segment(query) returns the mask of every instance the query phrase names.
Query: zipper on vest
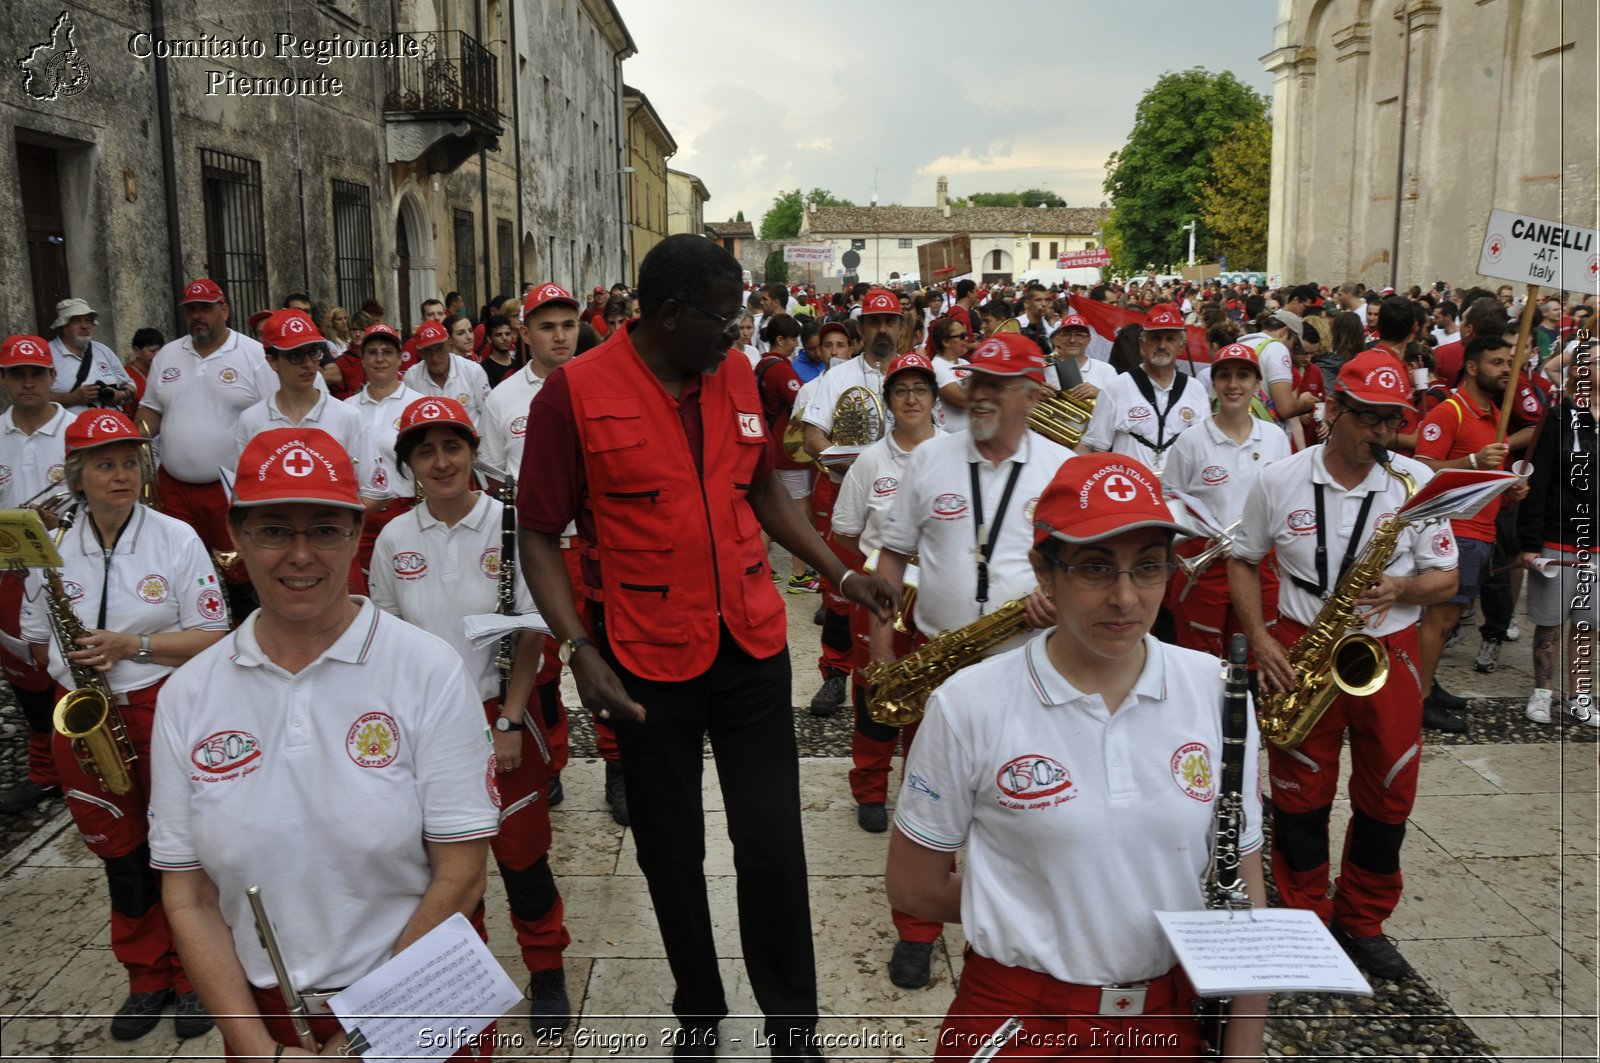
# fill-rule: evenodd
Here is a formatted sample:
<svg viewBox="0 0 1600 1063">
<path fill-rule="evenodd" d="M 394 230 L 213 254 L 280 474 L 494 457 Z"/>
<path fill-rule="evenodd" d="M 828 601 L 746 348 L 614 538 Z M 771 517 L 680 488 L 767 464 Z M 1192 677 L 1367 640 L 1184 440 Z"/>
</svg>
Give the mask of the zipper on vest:
<svg viewBox="0 0 1600 1063">
<path fill-rule="evenodd" d="M 657 502 L 662 491 L 658 490 L 653 490 L 630 492 L 620 492 L 606 491 L 602 492 L 605 497 L 623 499 L 649 499 L 653 504 Z"/>
<path fill-rule="evenodd" d="M 645 585 L 626 583 L 619 583 L 620 588 L 633 591 L 659 594 L 664 600 L 667 596 L 671 588 L 667 585 Z"/>
</svg>

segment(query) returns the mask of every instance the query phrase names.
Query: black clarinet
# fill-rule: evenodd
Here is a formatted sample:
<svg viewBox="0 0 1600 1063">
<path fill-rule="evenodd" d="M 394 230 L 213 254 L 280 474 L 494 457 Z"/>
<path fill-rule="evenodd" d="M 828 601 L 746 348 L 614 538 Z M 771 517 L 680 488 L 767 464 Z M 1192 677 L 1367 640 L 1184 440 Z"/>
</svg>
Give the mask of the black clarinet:
<svg viewBox="0 0 1600 1063">
<path fill-rule="evenodd" d="M 508 473 L 503 480 L 499 497 L 502 504 L 502 538 L 497 587 L 497 612 L 502 615 L 516 614 L 516 559 L 517 529 L 515 505 L 516 493 L 515 479 Z M 510 677 L 521 635 L 521 630 L 513 630 L 502 636 L 498 642 L 495 662 L 499 678 L 499 698 L 502 712 L 506 711 Z M 525 728 L 537 746 L 546 766 L 552 760 L 539 723 L 524 717 Z"/>
<path fill-rule="evenodd" d="M 1231 641 L 1222 702 L 1222 765 L 1208 865 L 1202 884 L 1208 910 L 1242 910 L 1252 907 L 1245 884 L 1240 876 L 1239 840 L 1243 827 L 1243 790 L 1249 705 L 1247 673 L 1247 641 L 1243 634 L 1235 634 Z M 1222 1057 L 1231 996 L 1198 999 L 1196 1009 L 1206 1054 Z"/>
</svg>

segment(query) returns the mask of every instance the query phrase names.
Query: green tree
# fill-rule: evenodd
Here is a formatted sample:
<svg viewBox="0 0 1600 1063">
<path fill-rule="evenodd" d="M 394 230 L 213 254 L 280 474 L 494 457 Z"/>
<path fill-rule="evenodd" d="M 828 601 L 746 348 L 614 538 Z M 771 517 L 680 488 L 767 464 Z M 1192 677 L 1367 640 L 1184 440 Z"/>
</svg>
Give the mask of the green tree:
<svg viewBox="0 0 1600 1063">
<path fill-rule="evenodd" d="M 1187 234 L 1179 228 L 1200 215 L 1200 186 L 1212 177 L 1212 154 L 1241 122 L 1265 120 L 1267 100 L 1226 71 L 1216 74 L 1196 68 L 1163 75 L 1138 103 L 1134 125 L 1123 147 L 1108 158 L 1105 188 L 1118 215 L 1117 230 L 1123 242 L 1123 260 L 1141 267 L 1153 263 L 1159 266 L 1180 261 L 1186 256 Z M 1210 251 L 1210 233 L 1203 225 L 1197 233 L 1197 251 Z"/>
<path fill-rule="evenodd" d="M 961 204 L 979 207 L 1038 207 L 1063 208 L 1067 206 L 1066 201 L 1054 192 L 1035 188 L 1031 188 L 1020 192 L 974 193 Z"/>
<path fill-rule="evenodd" d="M 806 203 L 814 202 L 819 206 L 854 206 L 849 200 L 836 198 L 826 190 L 814 187 L 808 194 L 798 188 L 778 194 L 774 199 L 772 207 L 763 215 L 759 228 L 759 237 L 764 240 L 790 239 L 799 235 Z"/>
<path fill-rule="evenodd" d="M 783 250 L 779 248 L 770 252 L 766 258 L 763 269 L 764 275 L 763 283 L 788 283 L 788 263 L 784 261 Z"/>
<path fill-rule="evenodd" d="M 1201 221 L 1211 235 L 1211 248 L 1216 256 L 1226 256 L 1230 269 L 1264 268 L 1266 261 L 1269 205 L 1272 131 L 1270 123 L 1263 118 L 1238 123 L 1224 142 L 1212 152 L 1212 176 L 1201 185 L 1199 201 Z"/>
</svg>

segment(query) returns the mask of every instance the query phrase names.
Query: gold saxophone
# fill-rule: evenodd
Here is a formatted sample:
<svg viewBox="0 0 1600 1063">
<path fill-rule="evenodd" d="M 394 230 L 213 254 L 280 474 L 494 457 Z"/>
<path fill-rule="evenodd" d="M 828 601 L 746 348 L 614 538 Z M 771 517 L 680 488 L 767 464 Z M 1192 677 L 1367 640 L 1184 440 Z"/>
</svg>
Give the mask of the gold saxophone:
<svg viewBox="0 0 1600 1063">
<path fill-rule="evenodd" d="M 118 795 L 129 793 L 133 784 L 130 765 L 137 758 L 114 696 L 104 675 L 90 666 L 72 663 L 68 653 L 78 648 L 76 639 L 89 633 L 74 611 L 57 569 L 44 569 L 44 599 L 59 651 L 67 663 L 74 687 L 57 702 L 53 714 L 53 728 L 70 742 L 72 752 L 85 772 L 99 778 L 105 790 Z M 62 517 L 55 540 L 58 548 L 72 524 L 71 512 Z"/>
<path fill-rule="evenodd" d="M 1358 631 L 1366 622 L 1358 615 L 1356 601 L 1368 587 L 1380 581 L 1409 522 L 1397 515 L 1380 523 L 1365 548 L 1325 602 L 1312 624 L 1289 651 L 1289 662 L 1296 676 L 1292 690 L 1263 696 L 1258 720 L 1261 735 L 1281 748 L 1293 749 L 1303 741 L 1341 692 L 1362 698 L 1382 688 L 1388 677 L 1389 661 L 1387 649 L 1373 637 Z M 1414 478 L 1392 467 L 1386 447 L 1373 443 L 1373 453 L 1386 473 L 1403 484 L 1408 500 L 1419 490 Z"/>
<path fill-rule="evenodd" d="M 996 647 L 1010 640 L 1024 628 L 1024 597 L 1004 604 L 995 612 L 963 627 L 942 633 L 915 651 L 891 663 L 876 663 L 868 667 L 867 705 L 870 717 L 879 724 L 901 727 L 920 721 L 925 711 L 927 699 L 932 691 L 957 671 L 981 659 Z"/>
</svg>

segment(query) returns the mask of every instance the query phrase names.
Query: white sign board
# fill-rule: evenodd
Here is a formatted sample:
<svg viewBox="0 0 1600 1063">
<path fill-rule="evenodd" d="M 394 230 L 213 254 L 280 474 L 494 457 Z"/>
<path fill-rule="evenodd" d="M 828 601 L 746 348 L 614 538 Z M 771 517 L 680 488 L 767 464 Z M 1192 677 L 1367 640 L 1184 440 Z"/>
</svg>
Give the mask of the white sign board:
<svg viewBox="0 0 1600 1063">
<path fill-rule="evenodd" d="M 1591 292 L 1600 291 L 1600 245 L 1596 231 L 1494 208 L 1489 218 L 1477 272 L 1488 277 L 1551 288 Z"/>
<path fill-rule="evenodd" d="M 832 244 L 815 246 L 799 245 L 789 245 L 784 248 L 784 261 L 788 263 L 815 263 L 826 264 L 834 262 L 835 249 Z"/>
</svg>

